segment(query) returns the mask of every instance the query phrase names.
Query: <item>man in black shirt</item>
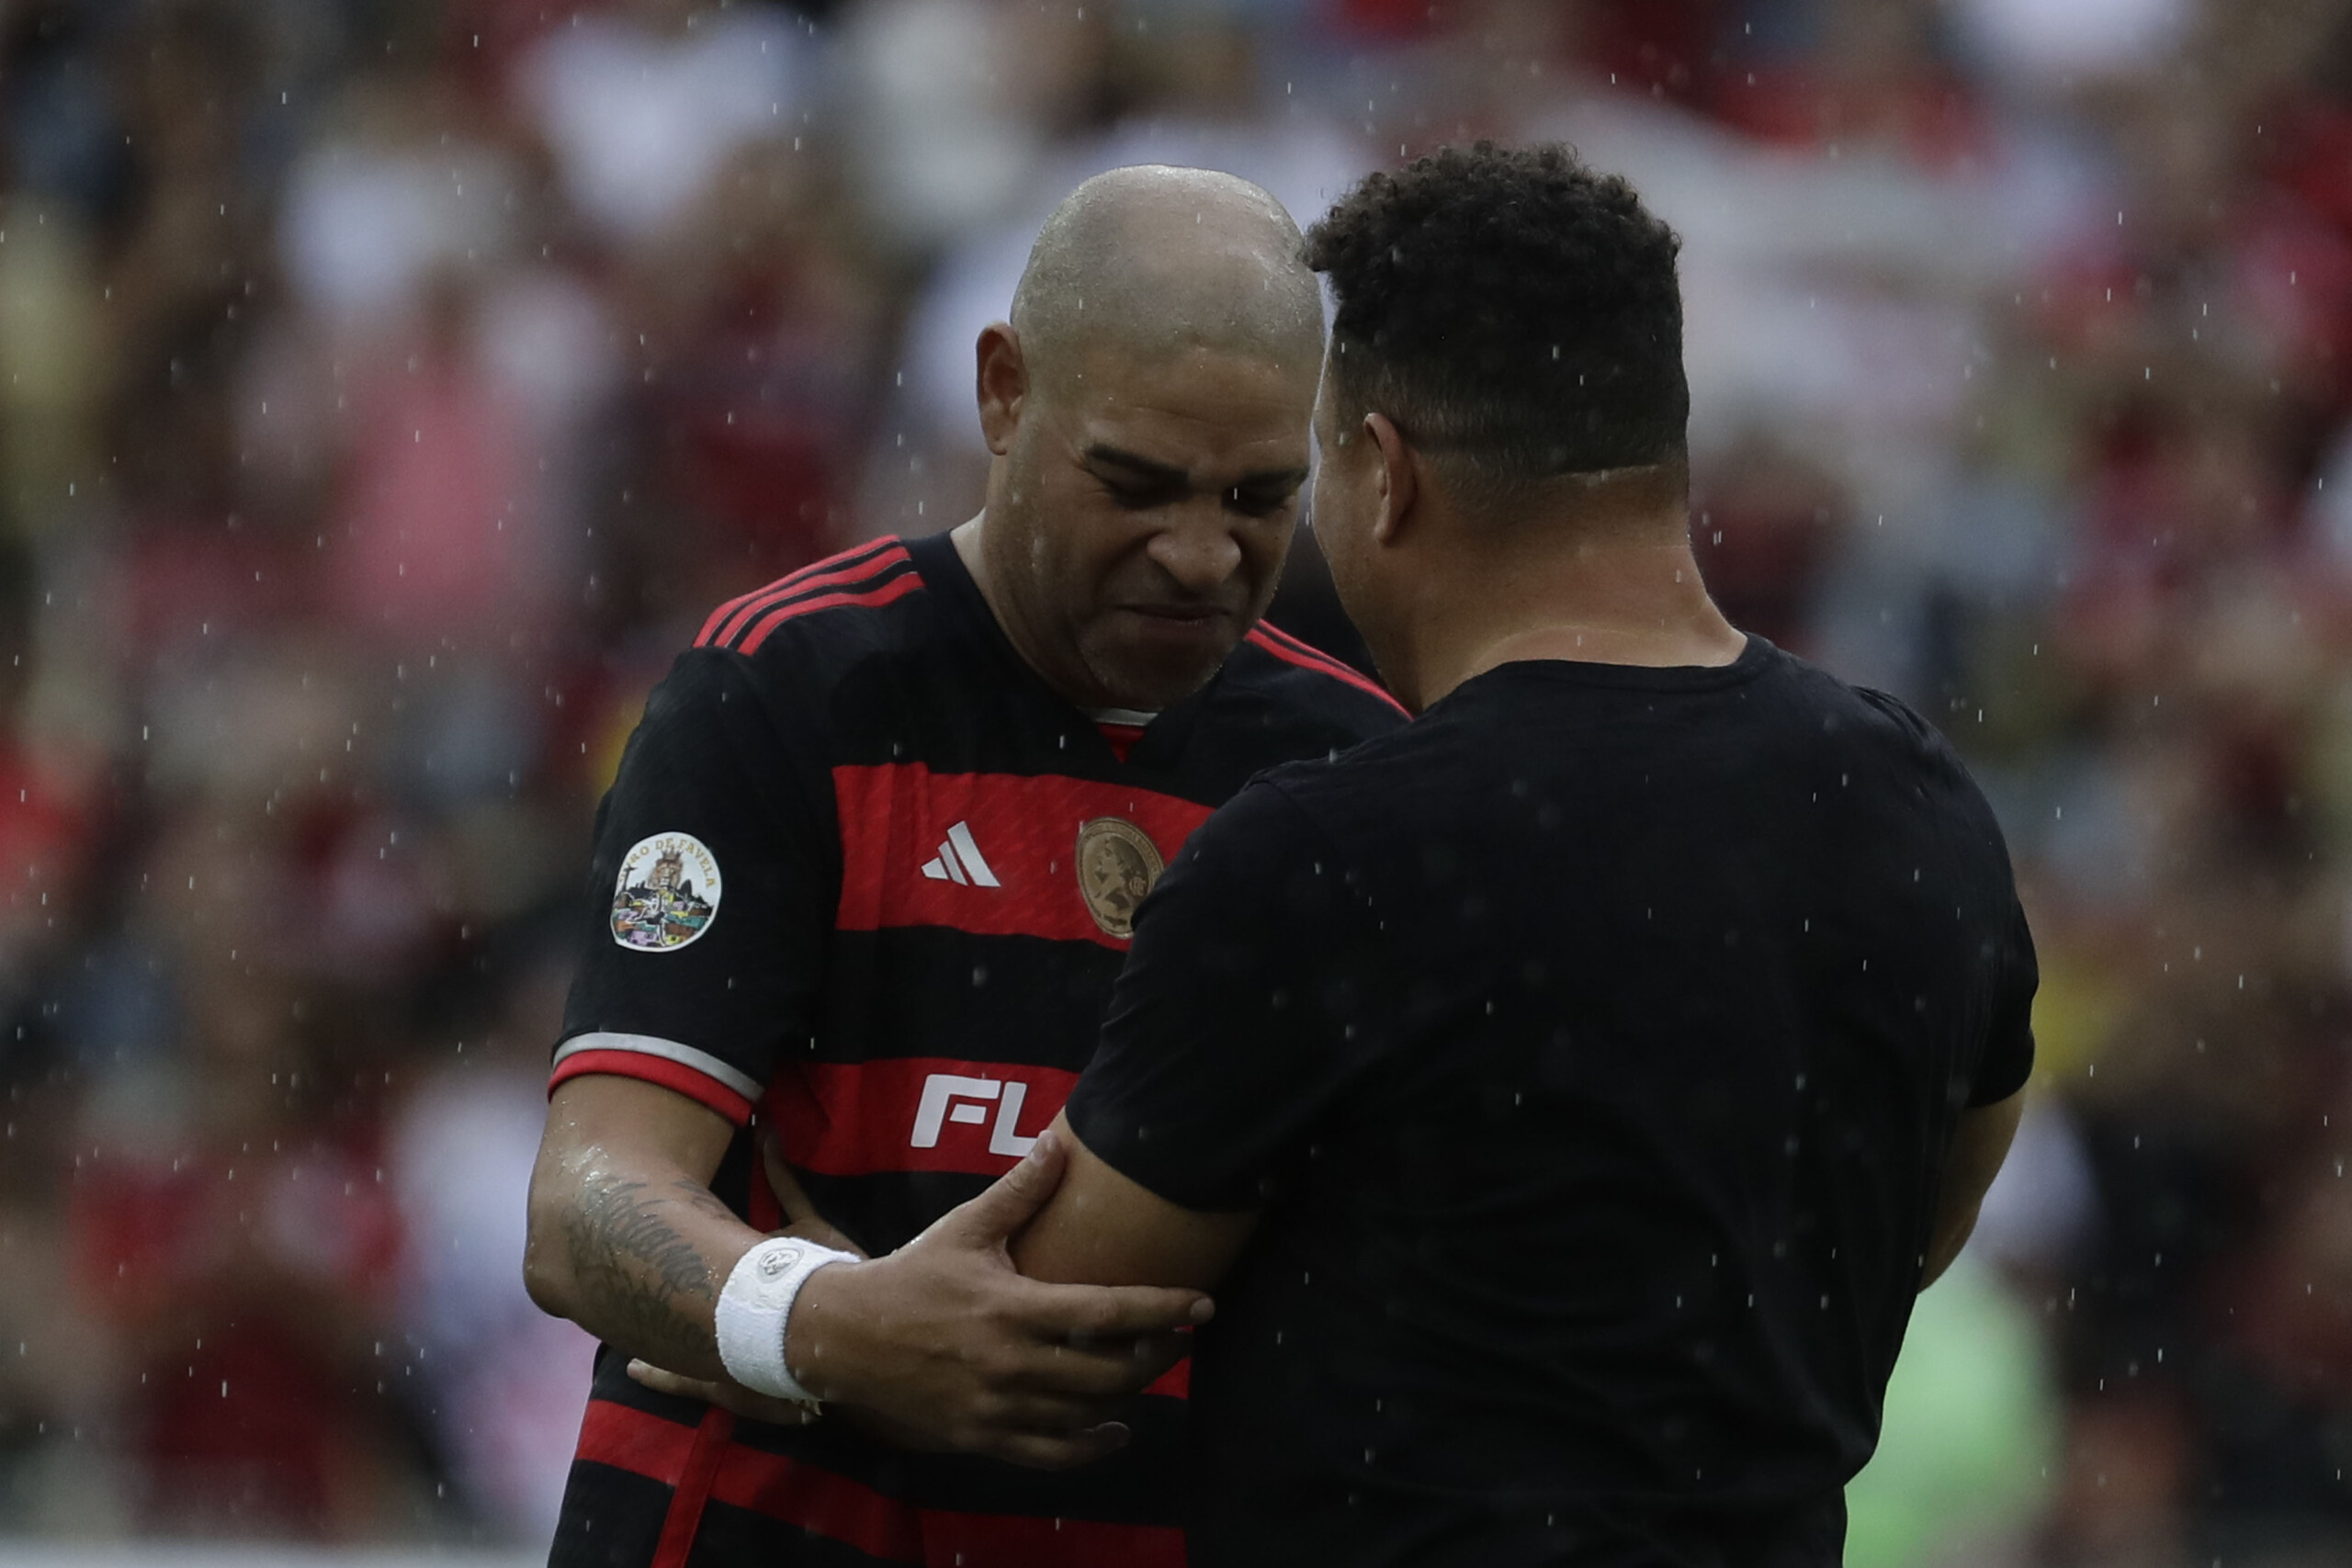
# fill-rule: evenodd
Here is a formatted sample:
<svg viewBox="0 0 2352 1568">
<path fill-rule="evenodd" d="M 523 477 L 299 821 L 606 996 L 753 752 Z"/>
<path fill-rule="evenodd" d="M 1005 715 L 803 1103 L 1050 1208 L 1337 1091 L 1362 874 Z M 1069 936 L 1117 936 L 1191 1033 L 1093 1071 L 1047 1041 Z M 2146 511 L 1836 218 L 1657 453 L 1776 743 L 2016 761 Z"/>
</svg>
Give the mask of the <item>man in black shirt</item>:
<svg viewBox="0 0 2352 1568">
<path fill-rule="evenodd" d="M 1842 1552 L 1842 1485 L 1869 1457 L 1913 1297 L 1957 1252 L 2013 1131 L 2031 1059 L 2032 951 L 1995 818 L 1946 742 L 1891 696 L 1855 689 L 1726 624 L 1704 592 L 1688 540 L 1677 242 L 1621 179 L 1596 176 L 1563 150 L 1478 147 L 1370 177 L 1309 235 L 1339 302 L 1319 401 L 1315 520 L 1343 599 L 1415 723 L 1334 759 L 1274 769 L 1199 828 L 1142 911 L 1102 1043 L 1057 1122 L 1069 1173 L 1014 1254 L 1042 1279 L 1218 1287 L 1196 1354 L 1193 1562 L 1831 1568 Z"/>
</svg>

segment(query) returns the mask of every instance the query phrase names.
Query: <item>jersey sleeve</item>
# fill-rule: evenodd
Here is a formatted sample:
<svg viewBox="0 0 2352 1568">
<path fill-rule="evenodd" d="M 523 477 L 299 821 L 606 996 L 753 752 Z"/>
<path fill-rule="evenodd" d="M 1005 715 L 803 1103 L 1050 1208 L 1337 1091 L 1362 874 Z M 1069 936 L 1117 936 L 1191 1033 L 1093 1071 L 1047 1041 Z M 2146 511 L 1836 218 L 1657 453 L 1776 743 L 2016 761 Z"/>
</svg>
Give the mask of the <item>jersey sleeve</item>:
<svg viewBox="0 0 2352 1568">
<path fill-rule="evenodd" d="M 1299 1152 L 1325 1109 L 1378 1058 L 1396 1013 L 1385 934 L 1309 819 L 1274 784 L 1251 785 L 1196 830 L 1138 913 L 1132 950 L 1115 987 L 1101 1045 L 1065 1107 L 1073 1131 L 1092 1153 L 1160 1197 L 1189 1210 L 1233 1212 L 1260 1205 L 1265 1183 Z"/>
<path fill-rule="evenodd" d="M 744 1124 L 789 1043 L 808 1034 L 839 887 L 838 853 L 828 791 L 820 795 L 821 739 L 741 654 L 699 648 L 683 655 L 651 696 L 597 818 L 584 931 L 549 1088 L 584 1073 L 617 1074 L 660 1083 Z"/>
<path fill-rule="evenodd" d="M 2038 988 L 2038 961 L 2022 906 L 2014 902 L 2000 961 L 1999 988 L 1991 1012 L 1989 1038 L 1968 1103 L 1973 1110 L 2009 1098 L 2026 1086 L 2034 1066 L 2036 1047 L 2030 1022 L 2031 1003 Z"/>
</svg>

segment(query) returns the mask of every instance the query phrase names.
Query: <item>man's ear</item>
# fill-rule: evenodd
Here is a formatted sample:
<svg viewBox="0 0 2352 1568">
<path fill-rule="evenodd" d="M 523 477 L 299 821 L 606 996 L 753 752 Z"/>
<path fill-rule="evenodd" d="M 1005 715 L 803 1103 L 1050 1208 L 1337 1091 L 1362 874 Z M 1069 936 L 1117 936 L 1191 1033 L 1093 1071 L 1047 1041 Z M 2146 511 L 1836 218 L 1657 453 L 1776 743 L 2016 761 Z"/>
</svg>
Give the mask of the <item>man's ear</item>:
<svg viewBox="0 0 2352 1568">
<path fill-rule="evenodd" d="M 1363 436 L 1375 449 L 1379 467 L 1376 480 L 1381 510 L 1372 533 L 1376 542 L 1394 544 L 1410 521 L 1419 495 L 1417 458 L 1392 421 L 1383 414 L 1374 411 L 1363 417 Z"/>
<path fill-rule="evenodd" d="M 979 416 L 987 446 L 993 455 L 1002 456 L 1009 450 L 1028 392 L 1028 374 L 1018 334 L 1008 322 L 995 322 L 983 330 L 977 344 L 977 388 Z"/>
</svg>

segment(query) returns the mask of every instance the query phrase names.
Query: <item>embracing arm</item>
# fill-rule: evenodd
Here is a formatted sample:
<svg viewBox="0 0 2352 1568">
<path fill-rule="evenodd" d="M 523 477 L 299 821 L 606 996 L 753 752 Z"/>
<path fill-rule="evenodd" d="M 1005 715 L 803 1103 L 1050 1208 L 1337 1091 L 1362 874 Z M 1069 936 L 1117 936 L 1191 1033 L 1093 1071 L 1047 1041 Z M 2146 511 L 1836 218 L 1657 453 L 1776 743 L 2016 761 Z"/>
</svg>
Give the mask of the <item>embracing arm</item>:
<svg viewBox="0 0 2352 1568">
<path fill-rule="evenodd" d="M 735 1133 L 728 1120 L 690 1099 L 649 1082 L 617 1076 L 589 1075 L 564 1081 L 554 1092 L 531 1185 L 525 1275 L 530 1296 L 544 1311 L 571 1319 L 611 1346 L 691 1377 L 723 1378 L 715 1336 L 716 1303 L 721 1288 L 741 1256 L 763 1237 L 714 1196 L 707 1186 Z"/>
<path fill-rule="evenodd" d="M 1082 1463 L 1120 1446 L 1127 1433 L 1115 1420 L 1125 1403 L 1184 1353 L 1183 1329 L 1206 1316 L 1206 1303 L 1193 1290 L 1109 1290 L 1036 1283 L 1014 1272 L 1004 1241 L 1055 1190 L 1062 1146 L 1046 1138 L 1014 1172 L 888 1258 L 819 1269 L 794 1303 L 784 1350 L 797 1379 L 871 1434 L 908 1448 L 953 1447 L 1046 1469 Z M 714 1402 L 751 1418 L 796 1424 L 810 1418 L 809 1408 L 752 1393 L 729 1377 L 715 1348 L 716 1301 L 730 1271 L 761 1234 L 732 1217 L 706 1186 L 733 1134 L 725 1119 L 664 1089 L 620 1077 L 580 1077 L 558 1088 L 533 1184 L 526 1280 L 535 1302 L 638 1359 L 630 1375 L 662 1393 Z M 763 1141 L 763 1163 L 793 1234 L 851 1249 L 816 1213 L 772 1145 Z"/>
<path fill-rule="evenodd" d="M 1395 1009 L 1386 944 L 1364 901 L 1346 881 L 1346 861 L 1278 787 L 1259 782 L 1199 827 L 1144 905 L 1097 1051 L 1047 1134 L 1067 1149 L 1068 1173 L 1049 1201 L 1012 1242 L 1013 1261 L 1035 1279 L 1121 1285 L 1143 1283 L 1206 1289 L 1224 1276 L 1254 1231 L 1265 1179 L 1305 1148 L 1333 1100 L 1380 1049 Z"/>
<path fill-rule="evenodd" d="M 1206 1213 L 1185 1209 L 1156 1195 L 1096 1156 L 1073 1134 L 1066 1115 L 1057 1117 L 1047 1134 L 1067 1150 L 1067 1169 L 1057 1190 L 1035 1219 L 1012 1240 L 1012 1260 L 1024 1275 L 1040 1280 L 1103 1285 L 1161 1285 L 1210 1289 L 1220 1280 L 1248 1240 L 1257 1222 L 1256 1212 Z"/>
<path fill-rule="evenodd" d="M 1996 1102 L 1962 1112 L 1946 1156 L 1940 1192 L 1920 1288 L 1932 1284 L 1954 1261 L 1973 1230 L 1984 1198 L 2004 1161 L 2017 1132 L 2026 1096 L 2022 1090 Z"/>
</svg>

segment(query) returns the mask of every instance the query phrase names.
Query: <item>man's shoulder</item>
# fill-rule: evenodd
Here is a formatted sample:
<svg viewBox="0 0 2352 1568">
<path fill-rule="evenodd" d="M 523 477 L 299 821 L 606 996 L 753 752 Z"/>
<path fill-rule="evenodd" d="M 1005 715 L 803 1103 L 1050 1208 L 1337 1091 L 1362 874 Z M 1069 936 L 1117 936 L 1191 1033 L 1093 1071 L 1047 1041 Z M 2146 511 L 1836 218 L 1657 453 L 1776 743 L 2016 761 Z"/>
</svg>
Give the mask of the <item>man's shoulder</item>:
<svg viewBox="0 0 2352 1568">
<path fill-rule="evenodd" d="M 1500 714 L 1489 705 L 1466 713 L 1441 705 L 1418 722 L 1387 724 L 1351 750 L 1270 768 L 1259 777 L 1305 816 L 1334 827 L 1365 814 L 1385 823 L 1408 818 L 1419 807 L 1452 809 L 1459 805 L 1465 776 L 1487 773 L 1515 759 L 1540 772 L 1545 749 L 1524 731 L 1521 716 Z M 1883 776 L 1949 783 L 1975 795 L 1968 772 L 1951 741 L 1904 701 L 1883 691 L 1850 683 L 1795 655 L 1767 646 L 1756 678 L 1723 686 L 1723 693 L 1737 693 L 1746 716 L 1724 732 L 1758 768 L 1786 762 L 1814 768 L 1842 756 L 1872 764 Z"/>
<path fill-rule="evenodd" d="M 1228 659 L 1220 686 L 1227 695 L 1246 696 L 1287 721 L 1329 729 L 1340 748 L 1389 733 L 1408 723 L 1409 715 L 1374 678 L 1262 620 L 1253 626 Z"/>
<path fill-rule="evenodd" d="M 707 617 L 695 641 L 695 649 L 732 652 L 767 669 L 788 663 L 840 664 L 882 648 L 903 646 L 927 630 L 933 620 L 921 614 L 929 590 L 921 558 L 931 541 L 907 541 L 890 535 L 813 563 L 718 606 Z"/>
<path fill-rule="evenodd" d="M 1902 698 L 1878 688 L 1849 682 L 1792 655 L 1785 655 L 1799 702 L 1827 740 L 1874 751 L 1894 764 L 1959 781 L 1968 781 L 1968 772 L 1956 748 L 1945 734 Z"/>
<path fill-rule="evenodd" d="M 953 595 L 940 555 L 954 549 L 944 536 L 910 540 L 886 536 L 814 563 L 713 609 L 665 682 L 690 695 L 713 685 L 741 687 L 759 695 L 786 732 L 860 730 L 859 714 L 888 731 L 909 702 L 919 708 L 954 703 L 949 693 L 968 676 L 973 651 L 967 619 L 943 603 Z"/>
<path fill-rule="evenodd" d="M 1891 823 L 1906 824 L 1903 830 L 1952 844 L 1972 845 L 2007 871 L 2005 839 L 1992 807 L 1951 738 L 1902 698 L 1883 690 L 1850 682 L 1792 655 L 1781 654 L 1784 700 L 1793 710 L 1781 730 L 1781 744 L 1820 781 L 1835 770 L 1838 789 L 1858 792 L 1849 798 L 1860 810 L 1847 814 L 1854 832 L 1878 832 L 1883 846 Z"/>
</svg>

